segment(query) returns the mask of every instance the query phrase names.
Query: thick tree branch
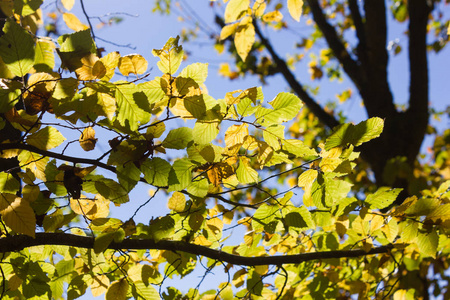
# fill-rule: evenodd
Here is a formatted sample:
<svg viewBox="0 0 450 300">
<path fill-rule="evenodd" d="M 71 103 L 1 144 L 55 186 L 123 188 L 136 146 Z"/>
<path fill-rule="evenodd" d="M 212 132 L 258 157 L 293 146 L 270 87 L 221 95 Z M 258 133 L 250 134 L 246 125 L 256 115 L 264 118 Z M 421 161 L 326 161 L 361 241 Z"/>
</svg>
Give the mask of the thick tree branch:
<svg viewBox="0 0 450 300">
<path fill-rule="evenodd" d="M 116 168 L 112 166 L 108 165 L 97 160 L 78 157 L 74 157 L 45 150 L 43 150 L 31 145 L 20 143 L 4 143 L 0 145 L 0 152 L 4 150 L 14 149 L 18 149 L 25 150 L 45 156 L 67 161 L 75 163 L 81 163 L 93 165 L 100 167 L 113 172 L 116 173 Z"/>
<path fill-rule="evenodd" d="M 387 34 L 386 9 L 385 1 L 364 1 L 364 7 L 366 20 L 365 24 L 366 36 L 371 38 L 366 39 L 368 59 L 368 63 L 365 69 L 365 75 L 368 81 L 367 89 L 362 93 L 364 104 L 370 117 L 379 116 L 377 117 L 388 118 L 394 116 L 397 112 L 393 101 L 393 97 L 389 86 L 387 74 L 388 54 L 386 46 Z"/>
<path fill-rule="evenodd" d="M 416 155 L 420 149 L 421 142 L 424 136 L 429 119 L 428 103 L 429 99 L 429 82 L 427 56 L 427 44 L 426 40 L 428 17 L 431 10 L 427 0 L 408 0 L 409 20 L 409 46 L 410 84 L 410 92 L 409 107 L 407 111 L 407 121 L 412 133 L 411 147 L 415 148 Z M 409 157 L 410 160 L 415 160 L 415 154 L 414 157 Z"/>
<path fill-rule="evenodd" d="M 365 30 L 363 21 L 357 1 L 358 0 L 349 0 L 349 7 L 354 26 L 355 26 L 356 35 L 358 39 L 357 52 L 358 57 L 362 68 L 365 68 L 367 61 L 367 48 Z"/>
<path fill-rule="evenodd" d="M 279 69 L 279 70 L 289 85 L 293 90 L 308 107 L 312 112 L 323 123 L 328 127 L 332 128 L 340 124 L 332 115 L 331 115 L 324 110 L 306 91 L 300 83 L 295 77 L 287 66 L 286 62 L 279 57 L 273 48 L 271 44 L 263 35 L 258 25 L 256 20 L 254 20 L 255 31 L 262 43 L 266 48 Z"/>
<path fill-rule="evenodd" d="M 136 249 L 134 250 L 143 249 L 170 250 L 175 252 L 179 251 L 202 256 L 232 264 L 249 266 L 266 265 L 296 264 L 307 261 L 324 259 L 337 258 L 357 257 L 389 252 L 395 246 L 391 245 L 382 246 L 374 248 L 367 252 L 363 250 L 343 250 L 305 253 L 294 255 L 281 255 L 258 257 L 249 257 L 236 255 L 210 248 L 181 241 L 162 241 L 156 242 L 150 239 L 126 239 L 119 243 L 112 242 L 107 249 Z M 0 253 L 19 251 L 28 247 L 44 245 L 61 245 L 92 249 L 94 246 L 94 238 L 62 233 L 37 233 L 34 239 L 28 236 L 22 235 L 11 236 L 0 239 Z"/>
<path fill-rule="evenodd" d="M 329 46 L 347 74 L 351 79 L 355 85 L 360 91 L 364 90 L 364 82 L 360 67 L 357 62 L 352 59 L 346 48 L 339 37 L 334 27 L 328 22 L 326 17 L 323 12 L 317 0 L 308 0 L 314 20 L 324 36 Z"/>
</svg>

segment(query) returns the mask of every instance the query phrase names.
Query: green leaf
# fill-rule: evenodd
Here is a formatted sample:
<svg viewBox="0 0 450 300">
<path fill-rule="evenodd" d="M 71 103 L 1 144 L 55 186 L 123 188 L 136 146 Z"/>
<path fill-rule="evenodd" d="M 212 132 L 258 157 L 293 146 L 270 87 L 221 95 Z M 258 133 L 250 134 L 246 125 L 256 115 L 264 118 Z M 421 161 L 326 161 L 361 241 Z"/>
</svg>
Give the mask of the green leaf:
<svg viewBox="0 0 450 300">
<path fill-rule="evenodd" d="M 154 78 L 156 79 L 147 82 L 141 83 L 137 85 L 140 91 L 142 91 L 146 96 L 150 104 L 154 104 L 162 100 L 165 95 L 164 91 L 162 90 L 160 82 L 160 78 Z"/>
<path fill-rule="evenodd" d="M 304 144 L 303 141 L 296 139 L 285 139 L 287 140 L 283 140 L 282 145 L 283 150 L 284 150 L 296 156 L 296 157 L 300 157 L 317 156 L 317 152 L 313 149 Z"/>
<path fill-rule="evenodd" d="M 114 282 L 109 286 L 105 296 L 105 300 L 126 300 L 129 286 L 129 284 L 126 278 L 121 279 L 121 280 Z"/>
<path fill-rule="evenodd" d="M 294 94 L 284 92 L 277 95 L 277 97 L 272 101 L 268 103 L 274 108 L 272 109 L 265 108 L 260 106 L 256 112 L 257 122 L 262 125 L 269 126 L 275 124 L 279 124 L 293 119 L 299 112 L 302 106 L 300 99 Z"/>
<path fill-rule="evenodd" d="M 249 7 L 250 5 L 250 0 L 230 0 L 227 5 L 225 11 L 225 23 L 230 23 L 235 21 L 242 17 Z"/>
<path fill-rule="evenodd" d="M 206 63 L 195 63 L 190 65 L 189 65 L 182 70 L 179 75 L 179 77 L 190 78 L 194 80 L 197 84 L 202 84 L 206 80 L 208 73 L 208 64 Z"/>
<path fill-rule="evenodd" d="M 236 171 L 237 179 L 238 177 L 239 182 L 243 184 L 247 184 L 256 183 L 258 180 L 258 175 L 257 171 L 252 168 L 249 163 L 249 159 L 245 157 L 240 157 L 239 162 L 240 160 L 239 166 Z"/>
<path fill-rule="evenodd" d="M 12 109 L 17 102 L 19 101 L 21 93 L 20 87 L 18 82 L 14 81 L 13 81 L 10 88 L 0 89 L 0 113 L 5 113 Z"/>
<path fill-rule="evenodd" d="M 210 185 L 208 180 L 205 178 L 203 178 L 199 180 L 197 179 L 191 182 L 191 183 L 187 188 L 187 192 L 192 195 L 200 198 L 205 197 L 208 193 L 209 185 Z"/>
<path fill-rule="evenodd" d="M 128 202 L 129 198 L 127 190 L 123 188 L 120 184 L 115 181 L 111 179 L 106 178 L 102 178 L 102 179 L 95 181 L 95 187 L 99 194 L 100 194 L 105 198 L 115 203 L 116 204 L 120 204 Z"/>
<path fill-rule="evenodd" d="M 14 1 L 14 13 L 15 13 L 23 17 L 30 15 L 36 12 L 40 7 L 43 2 L 43 0 L 16 0 L 18 1 Z"/>
<path fill-rule="evenodd" d="M 64 78 L 60 80 L 57 81 L 54 92 L 53 91 L 52 97 L 59 100 L 66 99 L 72 99 L 75 95 L 76 92 L 78 88 L 79 83 L 77 79 L 69 77 L 70 78 Z"/>
<path fill-rule="evenodd" d="M 433 222 L 437 222 L 439 220 L 443 222 L 449 220 L 450 218 L 450 204 L 446 203 L 448 204 L 444 204 L 437 207 L 426 216 L 426 218 L 433 221 Z"/>
<path fill-rule="evenodd" d="M 263 230 L 271 234 L 274 233 L 277 226 L 280 221 L 280 217 L 279 208 L 277 205 L 273 205 L 263 204 L 257 209 L 253 215 L 252 220 L 252 227 L 255 231 L 259 232 Z"/>
<path fill-rule="evenodd" d="M 102 233 L 99 235 L 95 237 L 94 244 L 94 252 L 97 254 L 102 252 L 105 251 L 114 239 L 116 232 L 105 232 L 107 233 Z"/>
<path fill-rule="evenodd" d="M 221 123 L 217 120 L 199 120 L 195 123 L 193 131 L 193 138 L 196 143 L 201 144 L 208 144 L 215 139 L 219 132 L 219 123 Z"/>
<path fill-rule="evenodd" d="M 152 236 L 153 239 L 157 242 L 164 239 L 167 239 L 173 235 L 174 231 L 175 222 L 173 218 L 170 216 L 164 216 L 164 217 L 153 220 L 150 223 L 150 232 Z"/>
<path fill-rule="evenodd" d="M 159 57 L 161 61 L 157 62 L 158 69 L 163 73 L 174 74 L 178 69 L 182 61 L 184 53 L 182 46 L 178 46 L 179 39 L 179 35 L 175 38 L 170 38 L 162 49 L 154 49 L 152 52 L 155 57 Z"/>
<path fill-rule="evenodd" d="M 51 72 L 55 65 L 55 59 L 54 52 L 55 46 L 53 42 L 46 40 L 41 39 L 36 42 L 35 54 L 34 69 L 38 72 Z"/>
<path fill-rule="evenodd" d="M 70 34 L 61 35 L 58 39 L 58 43 L 60 47 L 57 52 L 61 59 L 63 64 L 63 67 L 69 69 L 72 73 L 77 68 L 81 67 L 81 58 L 89 54 L 96 54 L 96 47 L 94 42 L 91 36 L 90 29 L 85 29 L 87 30 L 78 31 L 74 33 Z"/>
<path fill-rule="evenodd" d="M 20 188 L 20 184 L 18 180 L 13 177 L 12 174 L 4 172 L 0 172 L 0 193 L 9 193 L 13 194 L 17 192 Z"/>
<path fill-rule="evenodd" d="M 192 170 L 195 166 L 190 160 L 186 158 L 176 160 L 173 164 L 172 169 L 169 174 L 169 178 L 168 185 L 169 185 L 168 192 L 176 191 L 180 191 L 184 189 L 190 185 L 192 178 Z"/>
<path fill-rule="evenodd" d="M 281 149 L 281 141 L 284 140 L 284 136 L 285 126 L 277 124 L 275 124 L 266 128 L 263 132 L 263 137 L 267 144 L 272 147 L 275 151 Z"/>
<path fill-rule="evenodd" d="M 147 285 L 142 281 L 134 281 L 133 284 L 133 295 L 134 299 L 141 300 L 160 300 L 161 298 L 158 292 L 157 291 L 152 285 L 148 284 Z"/>
<path fill-rule="evenodd" d="M 381 118 L 375 117 L 368 120 L 361 122 L 356 125 L 350 124 L 349 123 L 341 125 L 334 129 L 333 134 L 327 138 L 325 146 L 325 150 L 329 150 L 335 147 L 345 147 L 349 144 L 354 146 L 358 146 L 375 138 L 379 136 L 383 130 L 384 122 Z"/>
<path fill-rule="evenodd" d="M 153 157 L 155 158 L 145 160 L 143 164 L 141 165 L 141 169 L 144 175 L 145 180 L 150 184 L 156 186 L 163 187 L 168 186 L 169 178 L 169 174 L 171 170 L 171 166 L 168 162 L 163 159 L 158 157 Z"/>
<path fill-rule="evenodd" d="M 17 233 L 21 233 L 35 238 L 35 231 L 36 221 L 35 214 L 33 210 L 27 201 L 13 194 L 5 193 L 0 193 L 0 213 L 5 224 Z"/>
<path fill-rule="evenodd" d="M 183 212 L 185 208 L 186 204 L 186 199 L 184 194 L 179 192 L 175 192 L 169 199 L 168 204 L 168 208 L 176 212 Z"/>
<path fill-rule="evenodd" d="M 48 150 L 56 147 L 66 140 L 62 134 L 55 128 L 50 126 L 48 126 L 28 136 L 26 140 L 28 144 L 32 145 L 42 150 Z"/>
<path fill-rule="evenodd" d="M 287 4 L 289 12 L 293 19 L 297 21 L 298 22 L 300 21 L 301 13 L 302 15 L 303 0 L 287 0 Z"/>
<path fill-rule="evenodd" d="M 117 166 L 117 177 L 120 184 L 126 191 L 130 192 L 136 185 L 140 178 L 141 171 L 132 163 L 128 163 L 124 165 L 122 164 L 121 164 Z"/>
<path fill-rule="evenodd" d="M 421 254 L 425 257 L 429 257 L 436 258 L 437 248 L 439 240 L 439 238 L 438 234 L 434 231 L 430 232 L 432 233 L 419 233 L 417 239 L 416 243 L 418 247 Z"/>
<path fill-rule="evenodd" d="M 263 286 L 263 281 L 260 275 L 259 275 L 254 269 L 249 272 L 247 282 L 247 289 L 251 294 L 259 296 L 262 296 Z"/>
<path fill-rule="evenodd" d="M 129 83 L 125 81 L 120 81 L 116 82 L 115 81 L 116 89 L 115 95 L 118 107 L 117 112 L 117 119 L 121 125 L 127 127 L 133 131 L 137 130 L 140 124 L 144 124 L 150 122 L 150 108 L 147 99 L 146 95 L 142 92 L 133 83 Z"/>
<path fill-rule="evenodd" d="M 402 190 L 403 189 L 396 188 L 392 189 L 387 187 L 380 187 L 375 193 L 371 194 L 368 195 L 365 201 L 369 206 L 369 208 L 374 209 L 383 209 L 390 206 L 396 199 L 398 195 Z"/>
<path fill-rule="evenodd" d="M 293 228 L 298 231 L 303 231 L 305 230 L 314 228 L 314 224 L 311 213 L 304 206 L 300 206 L 300 207 L 292 209 L 284 216 L 285 223 L 289 228 Z"/>
<path fill-rule="evenodd" d="M 192 141 L 193 140 L 192 129 L 187 127 L 182 127 L 180 128 L 172 129 L 164 140 L 162 144 L 163 147 L 171 149 L 184 149 L 187 147 L 188 143 Z"/>
<path fill-rule="evenodd" d="M 4 35 L 0 39 L 0 55 L 10 71 L 15 75 L 21 77 L 26 75 L 34 65 L 35 53 L 35 44 L 32 36 L 24 29 L 14 21 L 8 18 L 3 28 Z"/>
<path fill-rule="evenodd" d="M 319 175 L 317 180 L 313 183 L 311 195 L 315 206 L 320 209 L 326 209 L 338 204 L 341 200 L 345 198 L 350 191 L 352 184 L 337 178 L 328 177 Z"/>
</svg>

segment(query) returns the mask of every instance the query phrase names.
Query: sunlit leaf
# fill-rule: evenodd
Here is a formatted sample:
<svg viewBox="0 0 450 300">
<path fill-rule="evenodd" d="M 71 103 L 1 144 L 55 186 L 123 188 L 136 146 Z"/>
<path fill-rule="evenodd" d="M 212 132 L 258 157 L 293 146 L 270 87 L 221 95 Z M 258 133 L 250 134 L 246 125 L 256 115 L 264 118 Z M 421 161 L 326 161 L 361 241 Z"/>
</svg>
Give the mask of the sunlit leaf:
<svg viewBox="0 0 450 300">
<path fill-rule="evenodd" d="M 371 209 L 383 209 L 391 205 L 396 199 L 398 195 L 401 191 L 403 189 L 392 189 L 385 187 L 380 187 L 375 193 L 368 195 L 365 201 L 365 203 L 367 203 Z"/>
<path fill-rule="evenodd" d="M 206 63 L 193 63 L 195 64 L 191 64 L 186 67 L 180 72 L 179 77 L 190 78 L 194 80 L 197 84 L 201 84 L 204 83 L 207 77 L 208 73 L 208 64 Z"/>
<path fill-rule="evenodd" d="M 35 230 L 36 220 L 34 212 L 27 201 L 25 201 L 21 198 L 9 193 L 0 193 L 0 213 L 5 224 L 13 230 L 18 233 L 24 234 L 35 238 Z"/>
<path fill-rule="evenodd" d="M 250 0 L 230 0 L 227 5 L 225 11 L 225 21 L 226 23 L 230 23 L 235 21 L 242 17 L 249 7 L 250 3 Z"/>
<path fill-rule="evenodd" d="M 239 162 L 239 166 L 236 171 L 236 174 L 239 181 L 243 184 L 247 184 L 254 183 L 258 181 L 258 175 L 257 171 L 252 168 L 249 163 L 249 159 L 245 157 L 240 157 Z"/>
<path fill-rule="evenodd" d="M 84 151 L 90 151 L 94 149 L 97 141 L 99 139 L 95 138 L 95 131 L 92 127 L 88 127 L 86 128 L 85 128 L 79 138 L 79 142 Z"/>
<path fill-rule="evenodd" d="M 187 147 L 188 143 L 192 141 L 193 139 L 192 133 L 192 129 L 187 127 L 182 127 L 180 128 L 172 129 L 164 140 L 162 144 L 165 148 L 176 149 L 184 149 Z"/>
<path fill-rule="evenodd" d="M 150 118 L 149 110 L 149 104 L 145 95 L 134 84 L 126 82 L 121 81 L 115 82 L 116 86 L 116 92 L 115 94 L 118 107 L 117 113 L 117 118 L 121 125 L 128 127 L 132 130 L 136 130 L 140 124 L 149 122 Z"/>
<path fill-rule="evenodd" d="M 144 175 L 145 180 L 150 184 L 163 187 L 168 185 L 169 179 L 169 174 L 171 169 L 171 165 L 163 159 L 158 157 L 151 158 L 153 159 L 148 159 L 142 164 L 141 169 Z"/>
<path fill-rule="evenodd" d="M 155 49 L 152 51 L 153 55 L 160 58 L 160 60 L 157 64 L 158 68 L 162 73 L 173 74 L 177 71 L 182 61 L 184 52 L 181 46 L 178 45 L 179 37 L 175 38 L 170 38 L 162 49 Z"/>
<path fill-rule="evenodd" d="M 4 34 L 0 39 L 0 55 L 5 63 L 13 74 L 17 76 L 22 77 L 30 71 L 34 64 L 35 54 L 35 44 L 32 36 L 19 25 L 11 19 L 8 19 L 5 24 L 3 30 Z"/>
<path fill-rule="evenodd" d="M 341 125 L 335 129 L 334 133 L 326 139 L 325 150 L 329 150 L 335 147 L 344 147 L 348 144 L 352 144 L 354 146 L 358 146 L 375 138 L 379 136 L 383 130 L 384 122 L 381 118 L 376 117 L 368 120 L 355 125 L 349 123 Z"/>
<path fill-rule="evenodd" d="M 242 60 L 245 61 L 255 41 L 255 29 L 252 23 L 247 23 L 249 24 L 241 25 L 237 28 L 234 40 L 237 52 Z"/>
<path fill-rule="evenodd" d="M 169 199 L 168 204 L 168 208 L 176 212 L 183 212 L 185 208 L 186 204 L 186 200 L 184 194 L 183 194 L 179 192 L 174 192 L 172 196 Z"/>
<path fill-rule="evenodd" d="M 67 26 L 68 27 L 73 30 L 76 31 L 80 31 L 85 30 L 89 28 L 87 25 L 82 23 L 74 14 L 70 13 L 64 13 L 63 15 L 63 19 Z"/>
<path fill-rule="evenodd" d="M 302 15 L 303 0 L 288 0 L 287 3 L 288 8 L 289 12 L 293 19 L 297 21 L 298 22 L 300 21 L 301 13 Z"/>
<path fill-rule="evenodd" d="M 43 150 L 48 150 L 56 147 L 66 140 L 62 134 L 55 128 L 50 126 L 47 126 L 42 129 L 35 132 L 27 137 L 27 143 L 36 147 Z"/>
<path fill-rule="evenodd" d="M 136 75 L 145 73 L 147 69 L 148 65 L 148 63 L 145 59 L 145 58 L 140 55 L 136 54 L 132 54 L 121 57 L 120 56 L 118 67 L 119 67 L 119 71 L 125 76 L 129 76 L 130 72 Z"/>
</svg>

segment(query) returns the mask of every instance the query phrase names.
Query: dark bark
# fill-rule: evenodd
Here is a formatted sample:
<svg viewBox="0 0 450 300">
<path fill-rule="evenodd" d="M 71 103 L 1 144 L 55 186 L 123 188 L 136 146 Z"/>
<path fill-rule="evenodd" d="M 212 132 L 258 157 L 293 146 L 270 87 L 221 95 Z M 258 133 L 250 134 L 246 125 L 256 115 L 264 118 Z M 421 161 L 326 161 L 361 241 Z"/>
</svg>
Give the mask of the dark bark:
<svg viewBox="0 0 450 300">
<path fill-rule="evenodd" d="M 210 248 L 181 241 L 172 241 L 164 240 L 157 242 L 150 239 L 126 239 L 119 243 L 112 242 L 107 248 L 116 250 L 125 249 L 147 249 L 168 250 L 176 252 L 185 252 L 191 254 L 198 255 L 223 262 L 239 265 L 253 266 L 262 265 L 272 265 L 295 264 L 301 263 L 306 261 L 335 258 L 341 258 L 358 257 L 382 253 L 387 253 L 393 249 L 394 245 L 389 245 L 372 248 L 370 251 L 360 250 L 343 250 L 316 252 L 291 255 L 281 255 L 258 257 L 249 257 L 231 254 L 223 251 Z M 19 251 L 28 247 L 43 245 L 60 245 L 71 246 L 81 248 L 93 249 L 94 245 L 94 238 L 62 233 L 37 233 L 35 238 L 23 235 L 19 235 L 2 238 L 0 240 L 0 253 Z"/>
</svg>

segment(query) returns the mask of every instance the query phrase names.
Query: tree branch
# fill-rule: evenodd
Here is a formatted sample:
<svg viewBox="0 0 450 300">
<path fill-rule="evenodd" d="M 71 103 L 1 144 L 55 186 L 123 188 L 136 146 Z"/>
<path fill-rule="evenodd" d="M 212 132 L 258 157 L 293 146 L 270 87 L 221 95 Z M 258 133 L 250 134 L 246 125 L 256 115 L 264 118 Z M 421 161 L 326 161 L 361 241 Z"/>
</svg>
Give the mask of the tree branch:
<svg viewBox="0 0 450 300">
<path fill-rule="evenodd" d="M 78 157 L 74 157 L 45 150 L 43 150 L 31 145 L 20 143 L 4 143 L 0 145 L 0 152 L 4 150 L 14 149 L 18 149 L 25 150 L 45 156 L 54 158 L 71 162 L 76 163 L 83 163 L 97 166 L 116 173 L 116 168 L 114 167 L 98 161 L 98 160 L 84 158 Z"/>
<path fill-rule="evenodd" d="M 427 56 L 427 44 L 426 40 L 428 17 L 431 10 L 427 3 L 427 0 L 408 0 L 409 22 L 409 49 L 410 81 L 410 92 L 409 107 L 407 111 L 408 121 L 408 126 L 412 126 L 411 130 L 414 134 L 412 137 L 411 146 L 415 148 L 418 154 L 423 137 L 424 137 L 429 118 L 428 104 L 429 98 L 429 82 Z M 415 159 L 415 156 L 409 159 Z"/>
<path fill-rule="evenodd" d="M 355 26 L 356 35 L 358 39 L 357 52 L 358 57 L 361 64 L 362 68 L 365 68 L 367 61 L 367 48 L 365 32 L 363 20 L 360 11 L 357 0 L 349 0 L 349 7 L 354 26 Z"/>
<path fill-rule="evenodd" d="M 329 46 L 347 74 L 351 79 L 359 90 L 362 91 L 364 90 L 364 77 L 362 76 L 362 72 L 357 62 L 352 59 L 346 48 L 339 37 L 334 27 L 327 20 L 317 0 L 308 0 L 309 5 L 315 22 L 321 31 L 325 38 Z"/>
<path fill-rule="evenodd" d="M 365 75 L 368 81 L 367 88 L 362 94 L 365 107 L 366 107 L 369 117 L 377 116 L 383 118 L 388 118 L 394 116 L 397 112 L 393 101 L 393 97 L 389 85 L 387 76 L 388 54 L 386 46 L 387 33 L 386 10 L 385 1 L 364 1 L 364 8 L 366 20 L 365 25 L 365 35 L 370 38 L 366 40 L 367 45 L 368 63 L 365 69 Z"/>
<path fill-rule="evenodd" d="M 339 125 L 339 121 L 327 112 L 309 95 L 300 83 L 295 77 L 287 66 L 286 62 L 279 57 L 273 48 L 271 44 L 263 35 L 258 25 L 256 20 L 254 20 L 255 31 L 262 43 L 266 48 L 272 57 L 275 62 L 281 73 L 292 89 L 308 107 L 314 115 L 318 117 L 318 119 L 328 127 L 332 128 Z"/>
<path fill-rule="evenodd" d="M 122 249 L 154 249 L 159 250 L 180 251 L 213 259 L 232 264 L 249 266 L 266 265 L 299 264 L 306 261 L 335 258 L 344 258 L 364 256 L 389 252 L 395 246 L 391 245 L 382 246 L 374 248 L 367 252 L 363 250 L 342 250 L 306 253 L 291 255 L 281 255 L 258 257 L 249 257 L 236 255 L 210 248 L 181 241 L 171 241 L 165 240 L 157 242 L 150 239 L 126 239 L 119 243 L 112 242 L 108 248 L 117 250 Z M 0 253 L 19 251 L 28 247 L 44 245 L 60 245 L 91 249 L 94 247 L 94 238 L 90 237 L 61 233 L 37 233 L 35 238 L 23 235 L 10 236 L 0 239 Z"/>
</svg>

